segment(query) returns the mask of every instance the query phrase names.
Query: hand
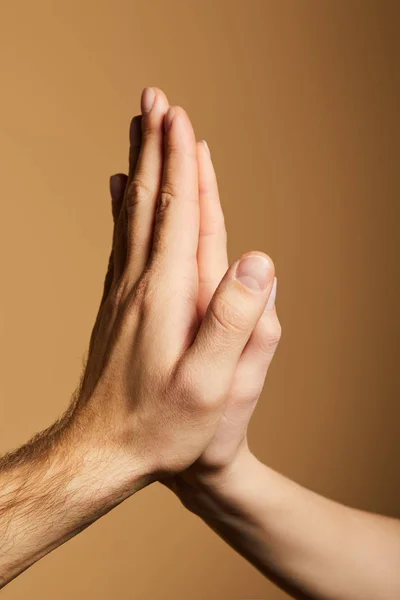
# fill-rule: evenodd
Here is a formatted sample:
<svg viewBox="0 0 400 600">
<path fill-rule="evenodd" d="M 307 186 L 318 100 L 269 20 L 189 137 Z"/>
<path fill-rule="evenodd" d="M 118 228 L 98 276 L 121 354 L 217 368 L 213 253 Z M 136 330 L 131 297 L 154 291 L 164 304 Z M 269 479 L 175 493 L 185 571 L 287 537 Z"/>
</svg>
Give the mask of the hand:
<svg viewBox="0 0 400 600">
<path fill-rule="evenodd" d="M 177 473 L 189 467 L 204 451 L 212 439 L 236 375 L 238 362 L 253 330 L 263 312 L 274 282 L 274 268 L 271 260 L 260 252 L 246 255 L 227 270 L 210 300 L 211 290 L 205 280 L 212 275 L 212 287 L 221 274 L 222 250 L 211 275 L 204 268 L 206 246 L 200 247 L 200 289 L 197 259 L 200 221 L 199 214 L 198 154 L 205 151 L 203 143 L 197 144 L 190 121 L 182 107 L 169 108 L 165 95 L 159 90 L 145 90 L 142 100 L 142 141 L 133 145 L 131 153 L 131 172 L 128 180 L 120 179 L 118 185 L 121 193 L 126 183 L 125 195 L 114 202 L 115 228 L 112 259 L 101 306 L 91 341 L 87 365 L 78 400 L 73 408 L 67 433 L 78 446 L 84 444 L 91 456 L 98 453 L 110 472 L 119 474 L 113 485 L 129 488 L 137 477 L 158 478 Z M 133 137 L 138 125 L 137 119 L 133 124 Z"/>
<path fill-rule="evenodd" d="M 229 390 L 225 388 L 220 417 L 209 438 L 209 442 L 197 460 L 179 476 L 164 480 L 180 497 L 182 501 L 193 509 L 195 501 L 193 493 L 193 485 L 204 481 L 211 476 L 215 478 L 221 472 L 232 465 L 239 451 L 247 451 L 247 426 L 262 389 L 267 371 L 280 338 L 281 330 L 275 308 L 276 278 L 272 287 L 273 275 L 271 270 L 265 298 L 271 292 L 265 311 L 259 313 L 259 318 L 250 336 L 246 333 L 247 340 L 235 358 L 235 367 L 230 372 Z M 196 308 L 201 329 L 208 320 L 215 302 L 215 293 L 228 265 L 226 246 L 226 230 L 218 192 L 217 182 L 208 147 L 200 141 L 197 146 L 198 181 L 200 214 L 200 222 L 197 255 L 198 280 L 199 284 Z M 247 330 L 248 309 L 245 303 L 239 305 L 230 301 L 223 318 L 225 333 L 234 337 Z M 114 205 L 122 202 L 123 186 L 118 184 L 119 179 L 127 176 L 113 176 L 112 195 Z M 129 178 L 135 177 L 135 164 L 131 160 Z M 209 361 L 215 363 L 217 347 L 209 355 Z M 141 141 L 134 135 L 130 147 L 136 147 Z M 246 290 L 246 295 L 254 293 Z"/>
<path fill-rule="evenodd" d="M 271 261 L 260 253 L 243 257 L 227 270 L 201 319 L 198 314 L 199 285 L 197 263 L 200 218 L 197 155 L 198 150 L 192 126 L 184 110 L 178 107 L 170 110 L 165 95 L 159 90 L 147 89 L 142 96 L 142 140 L 131 148 L 131 175 L 128 180 L 123 175 L 113 181 L 113 188 L 125 193 L 113 204 L 114 228 L 112 252 L 99 311 L 91 338 L 87 363 L 80 385 L 69 408 L 60 420 L 19 448 L 0 459 L 0 588 L 33 563 L 99 518 L 130 495 L 154 480 L 173 476 L 190 467 L 203 452 L 212 439 L 234 379 L 238 361 L 263 311 L 273 284 L 273 266 Z M 132 137 L 137 131 L 141 119 L 135 119 L 132 126 Z"/>
</svg>

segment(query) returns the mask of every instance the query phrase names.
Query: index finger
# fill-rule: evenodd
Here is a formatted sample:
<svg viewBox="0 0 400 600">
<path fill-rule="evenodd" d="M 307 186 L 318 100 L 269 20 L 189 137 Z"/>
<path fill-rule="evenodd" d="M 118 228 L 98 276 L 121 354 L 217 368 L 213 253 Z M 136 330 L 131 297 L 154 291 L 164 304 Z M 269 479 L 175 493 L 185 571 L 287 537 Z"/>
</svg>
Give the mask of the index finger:
<svg viewBox="0 0 400 600">
<path fill-rule="evenodd" d="M 182 107 L 171 107 L 165 118 L 165 155 L 162 180 L 156 213 L 151 261 L 159 265 L 164 278 L 169 278 L 174 286 L 179 286 L 179 282 L 197 281 L 197 268 L 196 258 L 199 230 L 198 175 L 196 143 L 194 131 L 190 119 Z"/>
</svg>

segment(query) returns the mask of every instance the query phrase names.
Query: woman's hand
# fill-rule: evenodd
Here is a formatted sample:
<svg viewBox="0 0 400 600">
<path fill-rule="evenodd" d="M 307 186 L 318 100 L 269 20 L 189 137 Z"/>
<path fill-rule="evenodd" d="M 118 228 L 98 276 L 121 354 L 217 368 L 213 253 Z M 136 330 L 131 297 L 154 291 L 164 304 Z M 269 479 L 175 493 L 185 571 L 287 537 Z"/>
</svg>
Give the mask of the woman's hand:
<svg viewBox="0 0 400 600">
<path fill-rule="evenodd" d="M 265 310 L 261 311 L 251 334 L 236 355 L 224 388 L 222 400 L 214 414 L 219 414 L 216 422 L 207 431 L 198 448 L 209 438 L 199 457 L 183 471 L 163 479 L 164 483 L 174 490 L 186 506 L 205 520 L 211 528 L 267 576 L 295 597 L 326 600 L 374 599 L 391 600 L 400 597 L 400 524 L 398 520 L 371 514 L 335 503 L 292 482 L 258 461 L 248 449 L 246 435 L 247 426 L 263 385 L 267 371 L 280 337 L 280 328 L 274 304 L 276 284 L 272 287 L 272 273 L 269 274 L 267 292 L 272 288 Z M 206 145 L 197 143 L 200 218 L 197 254 L 198 282 L 199 287 L 196 308 L 200 324 L 199 333 L 212 314 L 219 283 L 227 268 L 225 227 L 219 199 L 215 175 Z M 233 302 L 233 294 L 223 318 L 217 317 L 226 335 L 242 335 L 245 329 L 247 305 Z M 220 359 L 220 344 L 212 348 L 215 338 L 210 337 L 209 355 L 210 375 L 218 385 Z M 240 288 L 248 300 L 255 291 Z M 113 198 L 120 198 L 119 190 L 113 187 Z M 241 280 L 253 287 L 253 282 L 245 276 Z M 184 426 L 177 436 L 186 434 Z M 227 353 L 234 346 L 227 344 Z"/>
</svg>

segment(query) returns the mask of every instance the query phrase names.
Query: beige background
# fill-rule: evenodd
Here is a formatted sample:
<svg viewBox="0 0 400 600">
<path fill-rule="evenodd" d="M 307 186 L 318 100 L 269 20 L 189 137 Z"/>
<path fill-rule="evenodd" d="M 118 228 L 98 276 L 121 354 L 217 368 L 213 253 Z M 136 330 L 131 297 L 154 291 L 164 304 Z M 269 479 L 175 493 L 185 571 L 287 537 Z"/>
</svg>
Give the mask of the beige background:
<svg viewBox="0 0 400 600">
<path fill-rule="evenodd" d="M 400 516 L 398 347 L 399 343 L 399 138 L 399 3 L 386 1 L 217 1 L 14 1 L 1 4 L 0 24 L 1 110 L 0 118 L 1 234 L 1 451 L 9 450 L 49 424 L 63 411 L 76 384 L 101 293 L 111 234 L 108 175 L 126 168 L 128 127 L 131 116 L 138 113 L 141 88 L 154 84 L 164 89 L 173 103 L 184 105 L 193 119 L 198 137 L 208 139 L 216 166 L 228 228 L 230 260 L 250 249 L 265 250 L 275 259 L 279 280 L 278 304 L 284 335 L 250 430 L 251 448 L 268 464 L 312 489 L 352 505 Z M 277 599 L 287 598 L 180 505 L 169 492 L 157 485 L 143 491 L 25 573 L 3 591 L 4 600 L 48 599 Z"/>
</svg>

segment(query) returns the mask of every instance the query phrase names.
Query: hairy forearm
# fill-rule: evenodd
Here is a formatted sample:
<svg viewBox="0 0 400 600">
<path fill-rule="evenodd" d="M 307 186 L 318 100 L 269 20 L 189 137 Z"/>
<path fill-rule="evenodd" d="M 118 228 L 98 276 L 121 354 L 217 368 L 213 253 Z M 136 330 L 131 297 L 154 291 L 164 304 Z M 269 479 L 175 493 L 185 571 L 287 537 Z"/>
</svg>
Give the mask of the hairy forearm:
<svg viewBox="0 0 400 600">
<path fill-rule="evenodd" d="M 79 428 L 75 429 L 65 422 L 54 426 L 38 435 L 24 446 L 0 459 L 0 588 L 40 558 L 78 533 L 148 482 L 131 464 L 129 470 L 129 481 L 124 475 L 127 471 L 120 456 L 115 461 L 109 451 L 91 447 L 90 441 L 80 437 Z"/>
<path fill-rule="evenodd" d="M 394 600 L 400 597 L 400 522 L 394 519 L 357 510 L 336 503 L 305 489 L 261 464 L 254 456 L 246 452 L 231 469 L 222 476 L 207 477 L 197 492 L 197 505 L 195 510 L 215 531 L 266 575 L 296 597 L 322 600 Z"/>
</svg>

